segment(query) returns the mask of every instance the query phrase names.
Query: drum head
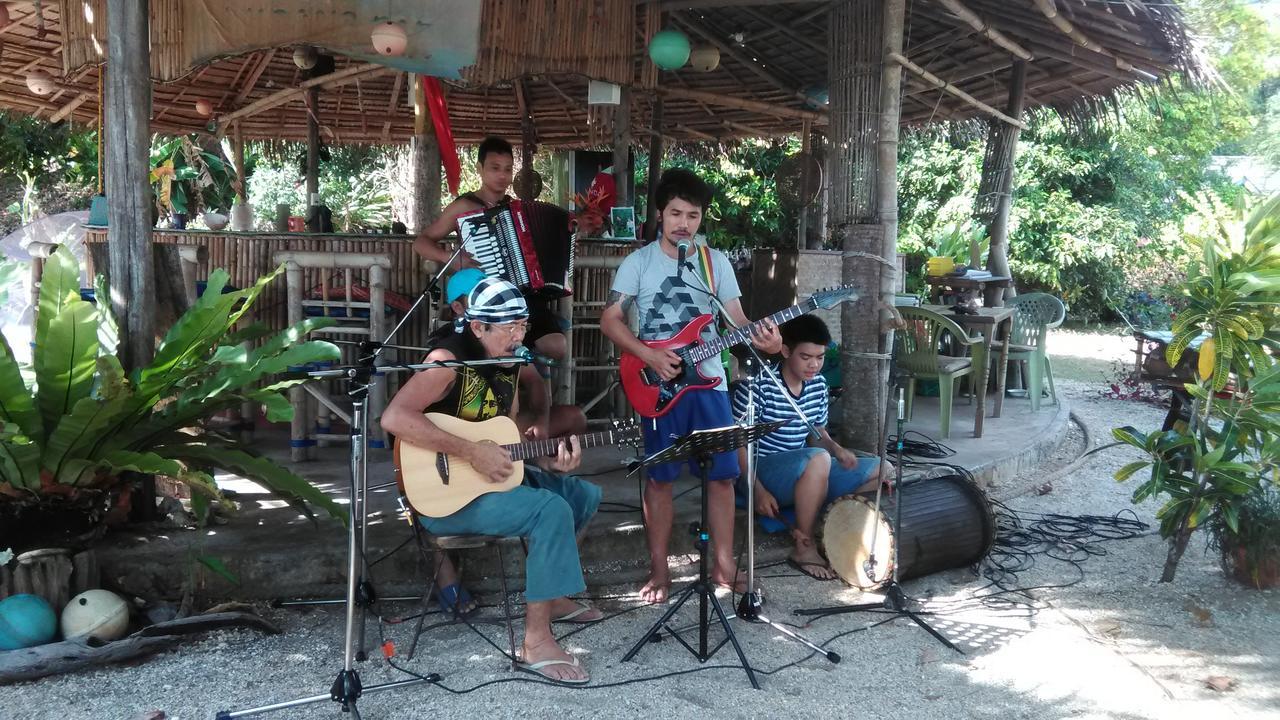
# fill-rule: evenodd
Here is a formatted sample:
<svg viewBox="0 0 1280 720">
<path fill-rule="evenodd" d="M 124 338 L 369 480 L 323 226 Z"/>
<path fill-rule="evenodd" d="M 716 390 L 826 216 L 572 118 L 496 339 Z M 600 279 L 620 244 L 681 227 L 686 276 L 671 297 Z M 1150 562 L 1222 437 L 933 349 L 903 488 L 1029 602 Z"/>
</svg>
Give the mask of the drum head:
<svg viewBox="0 0 1280 720">
<path fill-rule="evenodd" d="M 839 498 L 832 502 L 822 519 L 820 545 L 832 568 L 847 585 L 864 590 L 871 590 L 881 587 L 892 577 L 893 546 L 894 540 L 890 526 L 883 513 L 875 512 L 866 500 L 852 495 Z M 874 567 L 868 562 L 874 556 Z"/>
</svg>

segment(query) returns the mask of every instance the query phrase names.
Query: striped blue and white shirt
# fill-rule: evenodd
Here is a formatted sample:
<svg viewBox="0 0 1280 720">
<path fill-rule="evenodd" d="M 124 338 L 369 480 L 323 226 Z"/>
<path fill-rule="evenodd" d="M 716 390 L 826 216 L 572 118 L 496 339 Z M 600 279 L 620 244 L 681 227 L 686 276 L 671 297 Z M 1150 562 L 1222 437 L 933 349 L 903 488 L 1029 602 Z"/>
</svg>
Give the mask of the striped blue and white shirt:
<svg viewBox="0 0 1280 720">
<path fill-rule="evenodd" d="M 796 415 L 795 410 L 783 395 L 781 389 L 763 372 L 750 382 L 742 382 L 736 388 L 732 396 L 734 417 L 740 420 L 746 415 L 748 399 L 748 386 L 754 394 L 755 412 L 755 423 L 761 423 L 782 420 L 788 423 L 759 441 L 758 450 L 762 456 L 806 447 L 809 433 L 808 426 Z M 791 397 L 815 426 L 825 426 L 828 422 L 829 391 L 827 383 L 821 374 L 805 382 L 799 395 Z M 782 380 L 782 370 L 776 367 L 773 372 Z"/>
</svg>

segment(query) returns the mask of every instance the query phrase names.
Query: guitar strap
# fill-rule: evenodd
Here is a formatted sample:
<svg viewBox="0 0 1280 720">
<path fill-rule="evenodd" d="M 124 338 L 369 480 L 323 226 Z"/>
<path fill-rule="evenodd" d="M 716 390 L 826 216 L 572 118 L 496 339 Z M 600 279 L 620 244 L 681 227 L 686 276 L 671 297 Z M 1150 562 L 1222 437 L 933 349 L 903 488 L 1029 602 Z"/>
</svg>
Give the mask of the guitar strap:
<svg viewBox="0 0 1280 720">
<path fill-rule="evenodd" d="M 716 284 L 710 248 L 707 244 L 695 243 L 699 260 L 700 272 L 703 282 L 712 295 L 716 295 Z M 727 348 L 721 351 L 721 360 L 728 378 L 730 374 L 730 352 Z M 724 320 L 716 325 L 722 328 Z"/>
</svg>

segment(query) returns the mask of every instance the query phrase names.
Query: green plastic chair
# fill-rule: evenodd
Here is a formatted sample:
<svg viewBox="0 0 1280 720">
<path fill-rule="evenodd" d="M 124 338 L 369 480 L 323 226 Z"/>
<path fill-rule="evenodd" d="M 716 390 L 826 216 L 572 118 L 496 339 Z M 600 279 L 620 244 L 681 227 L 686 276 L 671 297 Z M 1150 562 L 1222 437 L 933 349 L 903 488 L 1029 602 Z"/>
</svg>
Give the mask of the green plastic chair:
<svg viewBox="0 0 1280 720">
<path fill-rule="evenodd" d="M 938 313 L 923 308 L 901 307 L 897 309 L 907 324 L 906 328 L 895 333 L 895 342 L 898 366 L 911 374 L 906 387 L 907 417 L 912 415 L 916 379 L 936 378 L 939 384 L 940 416 L 940 428 L 943 439 L 949 437 L 955 383 L 955 379 L 968 375 L 983 367 L 986 361 L 985 346 L 981 337 L 972 337 L 954 321 Z M 947 336 L 953 343 L 970 348 L 971 357 L 954 357 L 940 354 L 940 345 Z"/>
<path fill-rule="evenodd" d="M 1050 294 L 1037 292 L 1017 296 L 1007 301 L 1007 306 L 1016 308 L 1007 358 L 1010 363 L 1016 362 L 1024 363 L 1023 385 L 1027 389 L 1033 411 L 1038 412 L 1046 378 L 1051 399 L 1054 404 L 1058 403 L 1052 370 L 1051 360 L 1047 352 L 1047 337 L 1048 331 L 1061 325 L 1065 318 L 1065 306 L 1061 300 Z M 1003 343 L 998 341 L 992 345 L 997 351 Z"/>
</svg>

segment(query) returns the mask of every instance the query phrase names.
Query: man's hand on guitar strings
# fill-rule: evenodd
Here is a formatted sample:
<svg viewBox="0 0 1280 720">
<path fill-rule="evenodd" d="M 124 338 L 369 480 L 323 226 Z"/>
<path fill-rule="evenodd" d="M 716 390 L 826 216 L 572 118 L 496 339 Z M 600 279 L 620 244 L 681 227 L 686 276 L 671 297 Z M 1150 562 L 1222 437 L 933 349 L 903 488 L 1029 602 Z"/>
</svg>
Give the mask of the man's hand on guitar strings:
<svg viewBox="0 0 1280 720">
<path fill-rule="evenodd" d="M 558 451 L 556 457 L 547 463 L 547 469 L 560 473 L 568 473 L 578 468 L 581 462 L 581 451 L 578 436 L 571 436 L 566 440 L 562 439 L 558 444 Z"/>
<path fill-rule="evenodd" d="M 678 355 L 672 351 L 654 348 L 650 348 L 643 360 L 664 381 L 670 381 L 679 376 L 683 362 Z"/>
<path fill-rule="evenodd" d="M 776 324 L 766 318 L 753 328 L 752 337 L 752 343 L 759 351 L 769 354 L 780 354 L 783 343 Z"/>
<path fill-rule="evenodd" d="M 510 454 L 506 449 L 490 440 L 483 440 L 472 445 L 468 462 L 477 472 L 486 478 L 489 482 L 498 483 L 505 481 L 510 477 L 514 469 Z"/>
</svg>

